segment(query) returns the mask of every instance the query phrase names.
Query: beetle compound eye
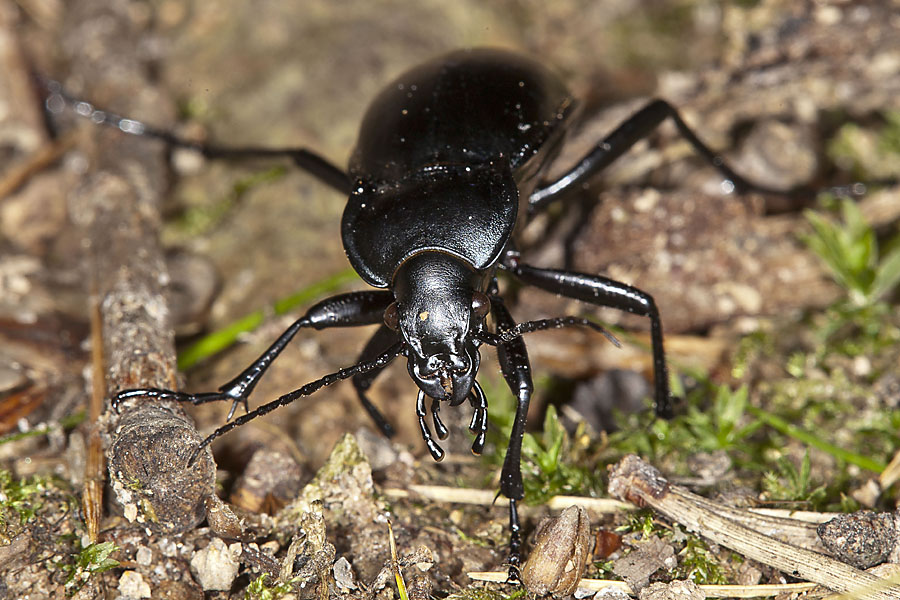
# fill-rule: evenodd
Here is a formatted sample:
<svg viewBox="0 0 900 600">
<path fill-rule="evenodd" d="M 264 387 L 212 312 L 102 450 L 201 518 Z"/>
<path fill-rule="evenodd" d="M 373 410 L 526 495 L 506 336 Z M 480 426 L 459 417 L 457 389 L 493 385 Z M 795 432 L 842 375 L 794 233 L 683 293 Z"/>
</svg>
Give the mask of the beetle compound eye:
<svg viewBox="0 0 900 600">
<path fill-rule="evenodd" d="M 399 312 L 397 302 L 393 302 L 384 311 L 383 319 L 386 326 L 395 331 L 399 331 Z"/>
<path fill-rule="evenodd" d="M 485 318 L 490 311 L 491 305 L 488 296 L 480 292 L 477 291 L 473 293 L 472 302 L 472 307 L 473 313 L 479 320 Z"/>
</svg>

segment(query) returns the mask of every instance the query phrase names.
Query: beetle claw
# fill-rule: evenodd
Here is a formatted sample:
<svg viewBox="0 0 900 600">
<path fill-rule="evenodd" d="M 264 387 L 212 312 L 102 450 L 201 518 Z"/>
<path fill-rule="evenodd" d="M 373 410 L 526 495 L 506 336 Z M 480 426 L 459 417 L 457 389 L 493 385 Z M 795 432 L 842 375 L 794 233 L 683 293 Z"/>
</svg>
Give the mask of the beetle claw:
<svg viewBox="0 0 900 600">
<path fill-rule="evenodd" d="M 238 398 L 233 398 L 232 405 L 226 417 L 226 421 L 230 421 L 234 415 L 239 404 L 243 404 L 245 410 L 245 414 L 249 412 L 249 405 L 247 397 L 236 397 Z"/>
<path fill-rule="evenodd" d="M 508 572 L 506 581 L 504 583 L 511 585 L 523 585 L 521 575 L 518 566 L 510 564 L 508 568 Z"/>
</svg>

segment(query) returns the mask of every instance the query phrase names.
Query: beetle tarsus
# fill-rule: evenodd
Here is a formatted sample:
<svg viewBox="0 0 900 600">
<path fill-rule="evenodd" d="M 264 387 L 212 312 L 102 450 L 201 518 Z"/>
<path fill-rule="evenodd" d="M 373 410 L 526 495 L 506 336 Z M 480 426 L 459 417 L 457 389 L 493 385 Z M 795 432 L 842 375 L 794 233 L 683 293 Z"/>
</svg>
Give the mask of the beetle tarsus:
<svg viewBox="0 0 900 600">
<path fill-rule="evenodd" d="M 521 585 L 522 581 L 519 569 L 521 562 L 521 526 L 518 514 L 517 505 L 517 500 L 509 498 L 509 521 L 510 535 L 509 552 L 507 562 L 508 567 L 507 584 Z"/>
<path fill-rule="evenodd" d="M 520 567 L 509 564 L 508 567 L 507 578 L 504 583 L 510 585 L 514 585 L 519 586 L 523 584 L 519 568 Z"/>
</svg>

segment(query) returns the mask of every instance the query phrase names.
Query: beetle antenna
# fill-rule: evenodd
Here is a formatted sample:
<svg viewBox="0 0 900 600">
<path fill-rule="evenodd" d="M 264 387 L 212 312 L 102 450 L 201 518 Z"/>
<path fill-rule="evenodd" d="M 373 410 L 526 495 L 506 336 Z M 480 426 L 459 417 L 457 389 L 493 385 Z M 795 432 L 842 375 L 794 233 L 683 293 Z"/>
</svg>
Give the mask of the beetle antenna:
<svg viewBox="0 0 900 600">
<path fill-rule="evenodd" d="M 149 125 L 141 121 L 123 117 L 117 114 L 97 108 L 89 102 L 77 98 L 68 93 L 60 82 L 35 74 L 38 83 L 46 90 L 45 110 L 52 115 L 58 114 L 69 107 L 76 115 L 90 120 L 94 123 L 118 129 L 123 133 L 160 140 L 173 147 L 182 148 L 198 152 L 208 158 L 217 159 L 264 158 L 287 157 L 293 161 L 297 167 L 306 171 L 341 193 L 348 194 L 351 188 L 351 180 L 345 172 L 319 155 L 304 148 L 270 148 L 250 146 L 246 147 L 226 147 L 185 139 L 169 131 Z"/>
<path fill-rule="evenodd" d="M 215 439 L 242 425 L 275 409 L 291 403 L 299 398 L 310 395 L 324 387 L 359 374 L 382 368 L 395 359 L 405 349 L 405 341 L 396 343 L 383 353 L 372 360 L 363 361 L 322 377 L 259 407 L 218 428 L 201 442 L 192 454 L 188 463 L 193 464 L 200 452 Z"/>
<path fill-rule="evenodd" d="M 496 346 L 509 342 L 522 335 L 532 332 L 571 326 L 586 326 L 600 333 L 617 347 L 621 348 L 621 342 L 610 332 L 600 325 L 586 318 L 571 316 L 565 316 L 548 319 L 542 319 L 518 323 L 515 327 L 508 329 L 502 329 L 495 333 L 485 331 L 475 332 L 475 337 L 484 343 L 492 346 Z"/>
</svg>

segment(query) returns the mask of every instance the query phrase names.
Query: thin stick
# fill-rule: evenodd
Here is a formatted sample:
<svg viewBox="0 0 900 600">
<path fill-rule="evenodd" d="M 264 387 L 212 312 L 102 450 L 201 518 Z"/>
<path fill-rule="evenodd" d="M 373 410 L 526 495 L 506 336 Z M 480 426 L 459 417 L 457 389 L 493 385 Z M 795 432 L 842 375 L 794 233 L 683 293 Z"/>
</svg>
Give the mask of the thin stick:
<svg viewBox="0 0 900 600">
<path fill-rule="evenodd" d="M 893 457 L 889 464 L 885 468 L 879 476 L 879 483 L 882 489 L 887 489 L 897 481 L 900 477 L 900 450 Z"/>
<path fill-rule="evenodd" d="M 82 504 L 88 537 L 92 544 L 98 541 L 102 511 L 103 486 L 104 482 L 103 469 L 105 463 L 98 420 L 101 414 L 106 392 L 102 337 L 102 319 L 98 300 L 95 294 L 91 296 L 90 324 L 91 330 L 92 388 L 89 411 L 89 421 L 90 425 L 82 493 Z"/>
<path fill-rule="evenodd" d="M 96 291 L 100 312 L 105 379 L 110 392 L 137 387 L 175 387 L 176 381 L 174 335 L 170 325 L 163 284 L 168 278 L 158 237 L 161 197 L 166 185 L 164 153 L 161 143 L 138 139 L 104 128 L 95 127 L 90 137 L 95 146 L 86 152 L 92 166 L 89 173 L 68 199 L 70 216 L 83 235 L 83 258 L 89 291 Z M 134 402 L 106 421 L 111 439 L 108 456 L 111 486 L 127 517 L 168 533 L 192 529 L 203 517 L 203 501 L 214 491 L 215 469 L 210 455 L 196 469 L 186 469 L 187 458 L 201 439 L 178 403 Z M 97 98 L 119 108 L 136 111 L 138 102 L 145 103 L 141 113 L 166 105 L 153 92 L 140 53 L 141 25 L 122 12 L 110 11 L 106 0 L 80 0 L 67 3 L 66 17 L 70 25 L 61 44 L 73 48 L 103 48 L 103 52 L 72 56 L 70 74 Z M 81 25 L 99 20 L 106 24 L 102 30 Z M 90 44 L 82 37 L 91 30 Z"/>
<path fill-rule="evenodd" d="M 749 598 L 773 596 L 785 593 L 800 593 L 815 589 L 819 585 L 812 583 L 792 583 L 788 584 L 734 585 L 698 585 L 707 598 Z M 595 592 L 610 588 L 618 590 L 632 596 L 636 595 L 629 585 L 625 581 L 590 579 L 580 579 L 578 586 L 579 590 Z M 489 572 L 470 572 L 466 574 L 473 580 L 500 583 L 505 583 L 508 575 L 506 571 L 493 571 Z"/>
<path fill-rule="evenodd" d="M 74 146 L 76 139 L 76 134 L 70 133 L 56 141 L 45 144 L 25 160 L 13 166 L 9 171 L 0 181 L 0 199 L 14 192 L 32 176 L 38 173 L 57 160 L 70 149 Z"/>
<path fill-rule="evenodd" d="M 495 490 L 488 490 L 443 486 L 421 485 L 410 485 L 406 489 L 394 488 L 388 488 L 382 491 L 387 496 L 394 498 L 402 498 L 419 497 L 433 501 L 486 506 L 496 505 L 504 507 L 508 505 L 508 500 L 502 496 L 498 497 Z M 634 509 L 632 505 L 616 500 L 575 496 L 555 496 L 542 506 L 554 510 L 562 510 L 576 504 L 580 505 L 597 514 L 611 513 L 623 511 L 630 511 Z M 520 506 L 520 510 L 529 508 Z"/>
<path fill-rule="evenodd" d="M 802 511 L 783 509 L 754 508 L 741 510 L 723 506 L 724 511 L 734 511 L 733 518 L 742 519 L 747 526 L 762 532 L 775 528 L 782 535 L 797 534 L 800 528 L 806 536 L 806 530 L 814 529 L 802 523 L 816 524 L 825 522 L 835 517 L 838 513 Z M 420 497 L 431 501 L 486 506 L 496 505 L 505 507 L 509 503 L 503 496 L 497 497 L 495 490 L 490 490 L 431 485 L 410 485 L 406 488 L 387 488 L 382 491 L 387 497 L 398 498 Z M 580 505 L 596 514 L 606 514 L 618 512 L 629 512 L 635 510 L 635 505 L 607 498 L 559 495 L 551 498 L 540 506 L 553 510 L 562 510 L 573 505 Z M 453 460 L 453 454 L 446 459 Z M 465 457 L 466 463 L 472 459 Z M 519 508 L 527 510 L 527 506 Z"/>
<path fill-rule="evenodd" d="M 892 585 L 875 576 L 829 557 L 799 548 L 748 528 L 715 509 L 715 503 L 701 498 L 678 486 L 671 485 L 658 471 L 635 456 L 629 455 L 611 468 L 609 494 L 642 506 L 648 506 L 674 522 L 681 523 L 689 530 L 752 559 L 798 577 L 821 584 L 833 590 L 841 592 L 860 591 L 859 597 L 880 600 L 896 600 L 900 595 L 900 586 Z"/>
</svg>

